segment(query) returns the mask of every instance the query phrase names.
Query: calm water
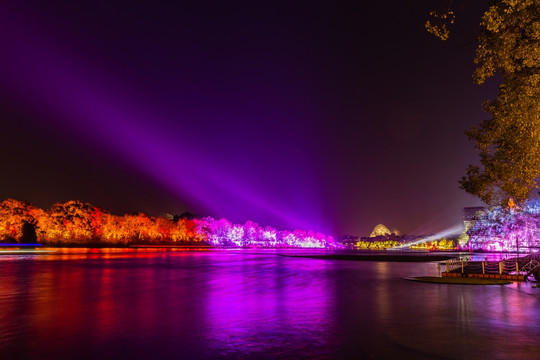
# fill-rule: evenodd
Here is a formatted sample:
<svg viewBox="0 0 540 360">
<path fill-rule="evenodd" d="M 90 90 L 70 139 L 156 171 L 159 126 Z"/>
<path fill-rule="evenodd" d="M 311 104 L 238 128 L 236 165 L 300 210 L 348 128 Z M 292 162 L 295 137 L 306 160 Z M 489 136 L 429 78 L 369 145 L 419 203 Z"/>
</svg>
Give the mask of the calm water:
<svg viewBox="0 0 540 360">
<path fill-rule="evenodd" d="M 305 359 L 363 358 L 370 359 L 410 358 L 415 359 L 540 359 L 540 291 L 529 284 L 501 286 L 473 286 L 426 284 L 402 280 L 404 276 L 438 275 L 437 263 L 411 263 L 365 262 L 282 257 L 275 251 L 209 251 L 203 252 L 139 250 L 134 251 L 66 250 L 64 254 L 46 255 L 0 256 L 0 359 L 43 359 L 218 359 L 222 358 Z"/>
</svg>

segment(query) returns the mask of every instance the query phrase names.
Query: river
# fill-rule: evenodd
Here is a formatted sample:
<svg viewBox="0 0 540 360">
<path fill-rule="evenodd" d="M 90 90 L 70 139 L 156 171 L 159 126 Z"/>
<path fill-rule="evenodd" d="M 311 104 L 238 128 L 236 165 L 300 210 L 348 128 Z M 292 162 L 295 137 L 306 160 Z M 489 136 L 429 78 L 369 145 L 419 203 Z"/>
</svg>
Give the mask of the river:
<svg viewBox="0 0 540 360">
<path fill-rule="evenodd" d="M 256 250 L 224 250 L 182 251 L 151 249 L 62 249 L 51 255 L 0 255 L 0 359 L 11 359 L 300 359 L 527 359 L 540 358 L 540 290 L 527 283 L 498 286 L 474 286 L 419 283 L 403 280 L 406 276 L 438 275 L 437 262 L 414 263 L 332 260 L 286 257 L 279 255 L 305 253 L 300 251 Z"/>
</svg>

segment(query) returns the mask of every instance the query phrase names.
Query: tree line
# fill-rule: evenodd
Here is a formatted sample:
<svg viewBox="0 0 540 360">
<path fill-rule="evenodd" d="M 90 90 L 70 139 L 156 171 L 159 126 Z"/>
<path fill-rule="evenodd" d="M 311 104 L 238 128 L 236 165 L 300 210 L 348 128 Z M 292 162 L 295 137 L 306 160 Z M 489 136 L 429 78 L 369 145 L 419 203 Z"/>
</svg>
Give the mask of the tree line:
<svg viewBox="0 0 540 360">
<path fill-rule="evenodd" d="M 335 246 L 334 239 L 330 236 L 319 233 L 297 229 L 293 231 L 279 230 L 268 226 L 263 227 L 249 220 L 244 224 L 234 224 L 225 219 L 216 220 L 210 217 L 199 218 L 174 216 L 160 217 L 152 217 L 142 213 L 129 213 L 122 215 L 115 215 L 104 209 L 79 201 L 73 200 L 52 205 L 47 211 L 28 202 L 10 199 L 0 202 L 0 243 L 22 243 L 35 242 L 47 245 L 61 246 L 65 245 L 94 246 L 124 246 L 142 244 L 192 245 L 194 244 L 230 247 L 310 247 L 319 248 Z"/>
</svg>

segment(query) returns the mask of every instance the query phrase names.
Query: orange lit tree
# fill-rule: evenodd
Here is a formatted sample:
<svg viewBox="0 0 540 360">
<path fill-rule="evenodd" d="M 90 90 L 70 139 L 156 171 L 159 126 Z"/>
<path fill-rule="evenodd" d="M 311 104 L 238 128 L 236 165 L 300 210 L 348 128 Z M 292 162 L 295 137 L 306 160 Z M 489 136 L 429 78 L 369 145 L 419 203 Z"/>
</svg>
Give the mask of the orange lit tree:
<svg viewBox="0 0 540 360">
<path fill-rule="evenodd" d="M 67 202 L 54 204 L 46 214 L 38 219 L 38 236 L 44 243 L 72 243 L 79 244 L 88 243 L 99 240 L 98 236 L 101 231 L 101 219 L 98 219 L 101 211 L 89 204 L 78 201 L 67 201 Z"/>
<path fill-rule="evenodd" d="M 11 199 L 6 199 L 0 203 L 0 241 L 5 242 L 16 242 L 20 241 L 23 234 L 23 227 L 25 223 L 35 225 L 36 216 L 43 212 L 42 210 L 27 202 Z"/>
</svg>

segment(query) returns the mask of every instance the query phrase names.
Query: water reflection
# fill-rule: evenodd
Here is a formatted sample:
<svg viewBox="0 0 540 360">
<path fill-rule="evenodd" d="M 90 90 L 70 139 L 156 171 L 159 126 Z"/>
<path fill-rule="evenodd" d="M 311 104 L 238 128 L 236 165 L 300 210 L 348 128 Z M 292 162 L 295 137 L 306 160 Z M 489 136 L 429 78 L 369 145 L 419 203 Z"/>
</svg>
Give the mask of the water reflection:
<svg viewBox="0 0 540 360">
<path fill-rule="evenodd" d="M 392 301 L 390 287 L 391 286 L 388 281 L 383 281 L 377 285 L 375 289 L 375 299 L 377 315 L 381 322 L 388 323 L 392 318 Z M 387 262 L 379 262 L 375 265 L 378 275 L 383 279 L 388 277 L 389 272 L 389 268 L 391 264 Z"/>
<path fill-rule="evenodd" d="M 332 264 L 324 261 L 318 262 L 302 259 L 289 259 L 274 256 L 262 259 L 255 257 L 242 257 L 241 263 L 234 267 L 223 267 L 209 283 L 206 307 L 206 333 L 210 340 L 213 351 L 226 357 L 259 354 L 279 354 L 283 356 L 292 356 L 309 345 L 312 352 L 322 355 L 324 346 L 333 330 L 333 318 L 331 312 L 334 307 L 334 295 L 329 283 L 327 273 Z"/>
<path fill-rule="evenodd" d="M 34 257 L 0 257 L 0 358 L 41 359 L 72 359 L 119 358 L 142 359 L 164 357 L 213 359 L 218 358 L 323 359 L 340 358 L 391 358 L 400 357 L 424 359 L 437 358 L 536 358 L 540 353 L 540 289 L 533 289 L 530 284 L 503 286 L 469 286 L 428 284 L 405 281 L 402 276 L 437 275 L 436 263 L 386 263 L 280 257 L 277 251 L 207 251 L 199 252 L 142 250 L 130 251 L 82 251 L 78 249 L 59 254 Z"/>
</svg>

